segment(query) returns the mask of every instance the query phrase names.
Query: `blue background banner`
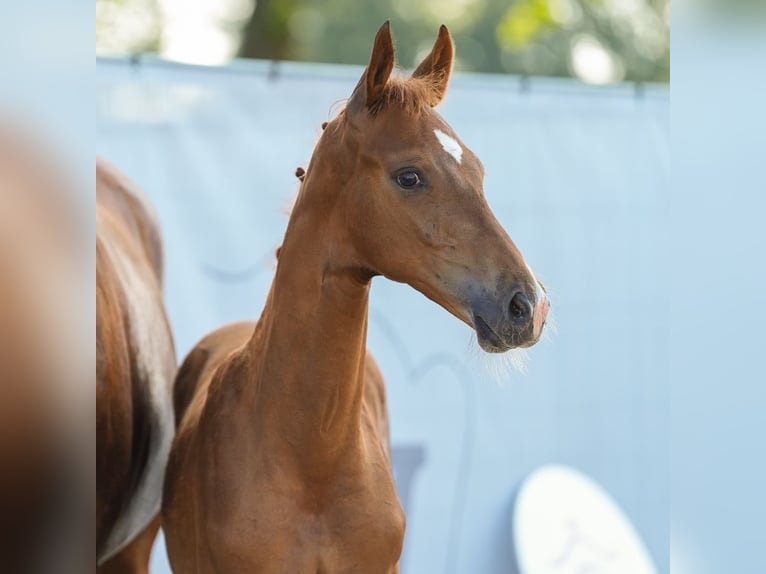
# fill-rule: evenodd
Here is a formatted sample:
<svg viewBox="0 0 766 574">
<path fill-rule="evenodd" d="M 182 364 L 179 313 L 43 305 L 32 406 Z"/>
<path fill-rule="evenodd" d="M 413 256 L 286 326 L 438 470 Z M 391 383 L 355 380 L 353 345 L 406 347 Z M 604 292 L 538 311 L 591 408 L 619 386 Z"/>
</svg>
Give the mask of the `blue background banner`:
<svg viewBox="0 0 766 574">
<path fill-rule="evenodd" d="M 668 572 L 669 541 L 667 324 L 661 315 L 670 305 L 665 257 L 670 177 L 669 95 L 665 88 L 650 86 L 587 87 L 570 81 L 457 75 L 440 112 L 486 165 L 486 194 L 491 206 L 550 293 L 557 330 L 530 351 L 526 375 L 508 368 L 507 363 L 481 354 L 467 327 L 409 287 L 378 278 L 373 283 L 368 343 L 388 381 L 397 480 L 408 517 L 402 572 L 492 573 L 514 572 L 510 526 L 514 492 L 525 475 L 544 463 L 563 463 L 587 473 L 611 493 L 637 527 L 661 573 Z M 156 204 L 166 243 L 166 295 L 180 358 L 205 334 L 228 321 L 258 318 L 274 271 L 274 252 L 282 240 L 290 204 L 297 190 L 294 168 L 307 165 L 324 121 L 331 119 L 353 88 L 362 70 L 352 67 L 251 62 L 215 69 L 178 66 L 155 61 L 99 60 L 97 67 L 97 151 L 136 181 Z M 154 559 L 155 572 L 166 572 L 164 550 L 159 546 Z"/>
</svg>

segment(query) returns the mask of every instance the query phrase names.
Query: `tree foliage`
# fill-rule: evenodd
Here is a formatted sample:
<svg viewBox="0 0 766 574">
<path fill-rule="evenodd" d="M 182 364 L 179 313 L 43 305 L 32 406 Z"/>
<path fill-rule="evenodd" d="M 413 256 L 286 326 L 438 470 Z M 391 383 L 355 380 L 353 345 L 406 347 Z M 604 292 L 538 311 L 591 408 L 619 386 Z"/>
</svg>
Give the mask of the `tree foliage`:
<svg viewBox="0 0 766 574">
<path fill-rule="evenodd" d="M 359 64 L 366 64 L 373 35 L 384 20 L 391 20 L 397 42 L 399 62 L 404 68 L 412 67 L 430 46 L 439 24 L 444 23 L 450 27 L 457 45 L 456 69 L 477 72 L 556 76 L 574 76 L 596 83 L 622 81 L 669 81 L 669 45 L 668 0 L 375 0 L 257 0 L 252 16 L 230 33 L 235 34 L 240 57 Z M 102 13 L 114 14 L 141 6 L 148 13 L 147 5 L 168 0 L 97 0 L 97 15 L 101 6 L 110 8 Z M 114 38 L 127 24 L 119 20 L 97 23 L 97 44 L 108 45 L 113 52 Z M 163 24 L 159 22 L 155 40 L 144 34 L 135 49 L 155 49 L 162 53 Z M 250 2 L 254 0 L 197 0 L 203 2 Z"/>
</svg>

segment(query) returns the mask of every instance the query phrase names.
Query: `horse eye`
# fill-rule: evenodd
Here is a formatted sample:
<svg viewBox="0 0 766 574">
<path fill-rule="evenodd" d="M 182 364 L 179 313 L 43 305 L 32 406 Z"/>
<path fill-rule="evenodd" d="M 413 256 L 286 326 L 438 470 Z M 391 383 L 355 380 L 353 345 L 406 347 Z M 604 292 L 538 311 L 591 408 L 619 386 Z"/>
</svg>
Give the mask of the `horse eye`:
<svg viewBox="0 0 766 574">
<path fill-rule="evenodd" d="M 421 185 L 421 180 L 417 172 L 411 171 L 407 171 L 409 172 L 404 172 L 396 176 L 396 181 L 399 186 L 403 188 L 409 189 Z"/>
</svg>

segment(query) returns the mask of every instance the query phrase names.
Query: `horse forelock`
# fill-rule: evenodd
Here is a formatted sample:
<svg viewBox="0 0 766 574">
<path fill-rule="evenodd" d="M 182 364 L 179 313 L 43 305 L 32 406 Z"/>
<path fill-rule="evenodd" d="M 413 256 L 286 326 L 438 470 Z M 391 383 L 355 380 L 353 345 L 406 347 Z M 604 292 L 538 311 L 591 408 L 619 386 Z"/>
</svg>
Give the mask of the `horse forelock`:
<svg viewBox="0 0 766 574">
<path fill-rule="evenodd" d="M 368 107 L 368 112 L 374 116 L 389 109 L 400 109 L 413 116 L 421 115 L 432 108 L 435 104 L 435 90 L 441 78 L 433 76 L 415 78 L 393 77 L 389 79 L 380 96 L 372 106 Z"/>
<path fill-rule="evenodd" d="M 435 98 L 435 90 L 443 78 L 444 73 L 434 73 L 428 76 L 420 77 L 412 77 L 394 76 L 389 79 L 379 97 L 373 105 L 366 107 L 366 113 L 373 117 L 391 110 L 402 110 L 408 115 L 415 117 L 423 115 L 438 103 Z M 348 125 L 349 116 L 354 113 L 347 107 L 352 98 L 348 98 L 345 106 L 338 113 L 334 120 L 322 123 L 322 133 L 319 143 L 312 153 L 312 162 L 318 150 L 323 138 L 345 137 L 343 129 Z M 295 205 L 305 187 L 308 170 L 300 167 L 294 172 L 299 181 L 297 194 L 288 205 L 283 207 L 280 211 L 289 218 L 292 214 Z"/>
</svg>

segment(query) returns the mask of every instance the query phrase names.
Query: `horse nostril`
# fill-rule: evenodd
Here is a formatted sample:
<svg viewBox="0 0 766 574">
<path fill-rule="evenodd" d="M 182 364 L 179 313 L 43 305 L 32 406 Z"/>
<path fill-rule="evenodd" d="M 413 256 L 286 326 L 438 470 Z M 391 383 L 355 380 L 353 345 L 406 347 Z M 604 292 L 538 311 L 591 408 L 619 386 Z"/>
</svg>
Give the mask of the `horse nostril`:
<svg viewBox="0 0 766 574">
<path fill-rule="evenodd" d="M 522 292 L 518 292 L 511 299 L 509 308 L 512 321 L 518 326 L 523 327 L 531 320 L 533 312 L 532 306 L 526 295 Z"/>
</svg>

